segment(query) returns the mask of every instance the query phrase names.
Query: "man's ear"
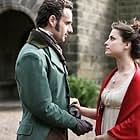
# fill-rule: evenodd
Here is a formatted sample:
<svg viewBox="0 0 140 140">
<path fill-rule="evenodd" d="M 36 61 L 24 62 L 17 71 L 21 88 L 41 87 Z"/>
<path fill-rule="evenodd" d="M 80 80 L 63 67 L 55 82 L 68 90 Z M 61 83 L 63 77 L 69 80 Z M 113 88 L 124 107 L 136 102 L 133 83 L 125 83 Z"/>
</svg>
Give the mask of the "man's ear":
<svg viewBox="0 0 140 140">
<path fill-rule="evenodd" d="M 49 18 L 49 23 L 51 27 L 55 27 L 57 23 L 57 19 L 56 19 L 55 15 L 51 15 Z"/>
</svg>

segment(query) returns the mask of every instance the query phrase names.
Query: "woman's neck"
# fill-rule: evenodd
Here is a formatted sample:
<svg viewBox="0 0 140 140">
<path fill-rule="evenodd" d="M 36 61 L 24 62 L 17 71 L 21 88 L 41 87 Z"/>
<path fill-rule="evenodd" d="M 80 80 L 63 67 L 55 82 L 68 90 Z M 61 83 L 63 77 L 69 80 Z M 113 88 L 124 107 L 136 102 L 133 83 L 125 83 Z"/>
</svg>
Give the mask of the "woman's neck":
<svg viewBox="0 0 140 140">
<path fill-rule="evenodd" d="M 122 73 L 130 71 L 134 71 L 135 69 L 135 64 L 133 60 L 132 59 L 128 59 L 130 60 L 124 61 L 126 60 L 122 61 L 123 60 L 117 61 L 117 66 L 119 74 L 120 73 Z"/>
</svg>

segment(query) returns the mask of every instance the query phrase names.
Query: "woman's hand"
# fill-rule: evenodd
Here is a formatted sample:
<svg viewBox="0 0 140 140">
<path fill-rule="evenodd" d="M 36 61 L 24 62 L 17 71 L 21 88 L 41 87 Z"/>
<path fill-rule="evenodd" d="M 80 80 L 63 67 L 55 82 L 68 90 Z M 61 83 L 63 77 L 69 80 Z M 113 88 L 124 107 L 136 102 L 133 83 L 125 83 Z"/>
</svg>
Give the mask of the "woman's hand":
<svg viewBox="0 0 140 140">
<path fill-rule="evenodd" d="M 76 98 L 71 98 L 70 100 L 70 104 L 74 104 L 72 105 L 75 106 L 80 112 L 80 103 L 78 99 Z"/>
<path fill-rule="evenodd" d="M 76 98 L 70 98 L 70 105 L 73 104 L 77 106 L 77 105 L 80 106 L 80 103 L 78 99 Z"/>
<path fill-rule="evenodd" d="M 76 98 L 71 98 L 70 101 L 71 105 L 73 103 L 74 106 L 80 111 L 81 115 L 83 115 L 84 116 L 95 120 L 96 119 L 96 115 L 97 109 L 95 108 L 90 108 L 81 106 L 78 99 Z"/>
</svg>

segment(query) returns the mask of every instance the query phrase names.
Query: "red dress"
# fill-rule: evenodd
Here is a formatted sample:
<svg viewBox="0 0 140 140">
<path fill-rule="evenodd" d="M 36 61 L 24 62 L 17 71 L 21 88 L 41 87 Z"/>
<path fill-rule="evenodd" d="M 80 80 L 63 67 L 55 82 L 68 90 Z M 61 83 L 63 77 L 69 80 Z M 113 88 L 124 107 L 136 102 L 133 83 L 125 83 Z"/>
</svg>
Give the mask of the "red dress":
<svg viewBox="0 0 140 140">
<path fill-rule="evenodd" d="M 140 140 L 140 69 L 138 65 L 136 65 L 136 71 L 128 88 L 122 103 L 120 110 L 115 126 L 109 130 L 108 129 L 108 134 L 117 139 L 118 140 Z M 101 95 L 103 90 L 106 86 L 109 81 L 113 75 L 117 70 L 118 69 L 114 69 L 105 79 L 103 82 L 100 92 L 100 95 L 97 104 L 97 110 L 96 121 L 96 125 L 95 132 L 96 130 L 96 135 L 100 135 L 101 133 L 101 127 L 102 117 L 104 108 L 104 104 L 103 106 L 100 101 L 101 99 Z"/>
</svg>

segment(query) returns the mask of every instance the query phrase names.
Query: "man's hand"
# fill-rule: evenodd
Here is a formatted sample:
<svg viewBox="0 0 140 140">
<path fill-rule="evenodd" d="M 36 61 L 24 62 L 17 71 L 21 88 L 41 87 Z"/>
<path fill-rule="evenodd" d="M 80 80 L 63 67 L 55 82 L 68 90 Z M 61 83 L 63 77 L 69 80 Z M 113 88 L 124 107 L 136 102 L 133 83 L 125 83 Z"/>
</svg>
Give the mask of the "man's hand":
<svg viewBox="0 0 140 140">
<path fill-rule="evenodd" d="M 91 123 L 85 120 L 83 120 L 77 119 L 77 123 L 76 127 L 72 130 L 77 136 L 84 135 L 85 133 L 89 133 L 88 132 L 93 130 L 93 127 Z"/>
</svg>

